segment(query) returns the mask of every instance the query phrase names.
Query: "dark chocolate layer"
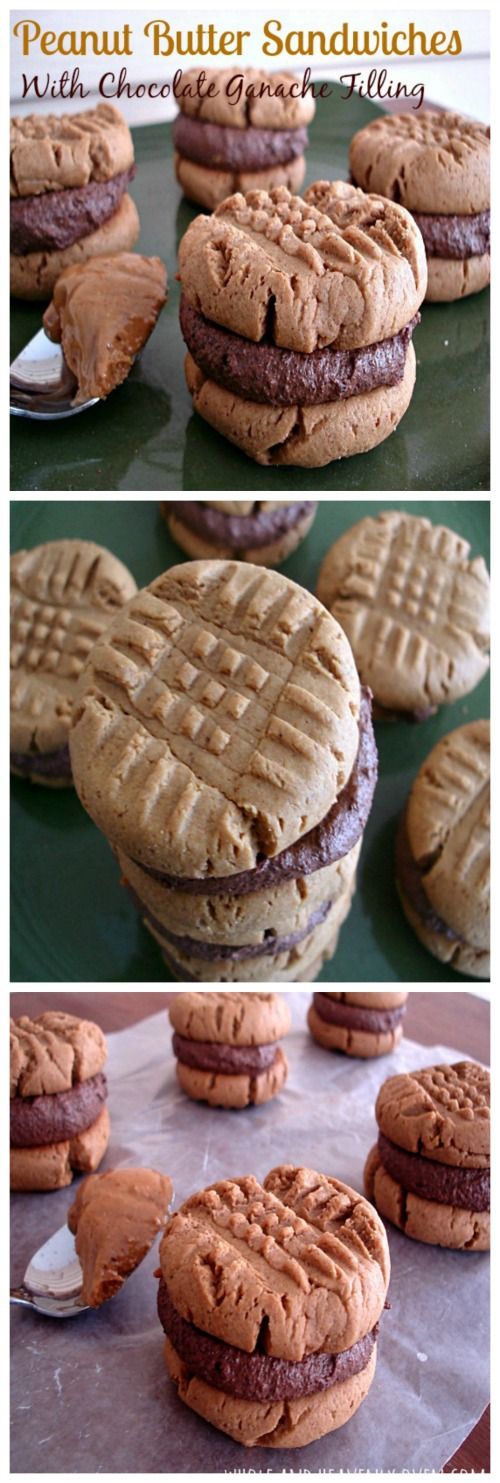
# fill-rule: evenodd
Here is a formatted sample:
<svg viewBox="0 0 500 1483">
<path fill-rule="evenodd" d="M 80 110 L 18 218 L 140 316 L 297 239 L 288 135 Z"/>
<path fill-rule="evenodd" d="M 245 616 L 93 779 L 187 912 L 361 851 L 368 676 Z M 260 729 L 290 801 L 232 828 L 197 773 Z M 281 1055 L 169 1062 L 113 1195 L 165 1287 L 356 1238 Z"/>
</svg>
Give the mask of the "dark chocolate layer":
<svg viewBox="0 0 500 1483">
<path fill-rule="evenodd" d="M 211 541 L 230 547 L 235 552 L 246 549 L 257 549 L 280 537 L 296 526 L 316 508 L 316 502 L 307 501 L 284 503 L 282 507 L 272 511 L 263 511 L 259 509 L 260 502 L 256 502 L 255 512 L 249 515 L 237 516 L 213 509 L 201 501 L 166 501 L 161 504 L 164 514 L 174 514 L 182 524 Z"/>
<path fill-rule="evenodd" d="M 248 1353 L 205 1333 L 181 1317 L 173 1305 L 165 1283 L 162 1278 L 158 1291 L 158 1314 L 164 1330 L 178 1355 L 193 1373 L 223 1392 L 244 1399 L 259 1401 L 286 1400 L 316 1394 L 361 1372 L 368 1363 L 378 1336 L 378 1325 L 349 1349 L 338 1354 L 316 1353 L 296 1363 L 272 1357 L 260 1352 Z"/>
<path fill-rule="evenodd" d="M 343 351 L 328 347 L 307 354 L 281 348 L 268 340 L 256 343 L 215 324 L 192 307 L 183 294 L 180 307 L 180 328 L 191 355 L 206 376 L 238 395 L 259 403 L 277 406 L 311 405 L 344 399 L 383 386 L 393 386 L 403 379 L 408 345 L 420 318 L 419 313 L 397 334 L 390 338 L 359 349 Z"/>
<path fill-rule="evenodd" d="M 243 129 L 212 123 L 206 120 L 192 118 L 181 113 L 176 118 L 173 125 L 173 139 L 175 148 L 187 159 L 210 168 L 244 171 L 260 170 L 280 164 L 286 164 L 300 156 L 308 146 L 308 133 L 305 127 L 283 130 L 266 129 L 249 126 Z"/>
<path fill-rule="evenodd" d="M 314 1006 L 320 1018 L 326 1022 L 343 1026 L 356 1030 L 366 1031 L 377 1034 L 392 1030 L 402 1022 L 406 1009 L 406 1005 L 399 1006 L 391 1010 L 371 1009 L 348 1004 L 344 1002 L 330 999 L 326 994 L 318 992 L 313 995 Z"/>
<path fill-rule="evenodd" d="M 490 210 L 473 215 L 451 215 L 411 212 L 421 232 L 428 256 L 447 259 L 457 259 L 462 260 L 475 256 L 482 255 L 490 251 Z"/>
<path fill-rule="evenodd" d="M 226 877 L 193 879 L 166 875 L 139 861 L 135 861 L 145 872 L 161 882 L 194 894 L 213 895 L 221 894 L 242 895 L 280 883 L 287 879 L 308 875 L 342 858 L 354 847 L 364 830 L 371 808 L 378 772 L 378 756 L 371 718 L 371 692 L 364 687 L 361 692 L 358 754 L 349 778 L 337 800 L 323 820 L 295 843 L 272 858 L 263 860 L 252 870 Z"/>
<path fill-rule="evenodd" d="M 15 751 L 10 753 L 10 766 L 17 771 L 26 775 L 33 774 L 49 777 L 58 777 L 71 779 L 72 775 L 69 746 L 66 744 L 52 752 L 40 753 L 20 753 Z"/>
<path fill-rule="evenodd" d="M 405 811 L 400 820 L 396 840 L 396 875 L 403 894 L 426 927 L 453 942 L 460 942 L 464 940 L 452 930 L 435 910 L 429 901 L 424 888 L 425 871 L 431 867 L 432 861 L 428 861 L 424 864 L 419 864 L 412 855 L 408 836 Z"/>
<path fill-rule="evenodd" d="M 82 187 L 64 189 L 30 197 L 14 198 L 10 205 L 10 250 L 16 256 L 35 251 L 63 250 L 89 235 L 105 223 L 115 212 L 135 172 L 133 165 L 129 170 L 120 173 L 107 181 L 94 181 Z"/>
<path fill-rule="evenodd" d="M 235 1046 L 190 1040 L 174 1032 L 172 1039 L 172 1048 L 178 1060 L 195 1069 L 229 1075 L 256 1075 L 270 1067 L 276 1058 L 277 1048 L 276 1043 L 256 1046 Z"/>
<path fill-rule="evenodd" d="M 280 938 L 272 934 L 262 942 L 250 945 L 232 946 L 225 944 L 213 943 L 174 934 L 165 928 L 141 901 L 131 886 L 126 884 L 136 907 L 144 918 L 148 920 L 161 937 L 177 951 L 207 961 L 227 960 L 236 961 L 256 958 L 266 955 L 276 955 L 289 950 L 305 938 L 319 925 L 325 920 L 331 908 L 331 902 L 325 902 L 312 914 L 304 928 Z"/>
<path fill-rule="evenodd" d="M 14 1147 L 35 1147 L 59 1142 L 75 1136 L 90 1127 L 99 1115 L 107 1097 L 107 1083 L 103 1073 L 98 1073 L 93 1077 L 75 1084 L 67 1091 L 42 1095 L 30 1098 L 16 1097 L 10 1100 L 10 1144 Z"/>
<path fill-rule="evenodd" d="M 409 1192 L 428 1200 L 478 1212 L 490 1211 L 490 1170 L 449 1166 L 423 1156 L 402 1150 L 383 1134 L 379 1132 L 378 1147 L 381 1160 L 388 1173 Z"/>
</svg>

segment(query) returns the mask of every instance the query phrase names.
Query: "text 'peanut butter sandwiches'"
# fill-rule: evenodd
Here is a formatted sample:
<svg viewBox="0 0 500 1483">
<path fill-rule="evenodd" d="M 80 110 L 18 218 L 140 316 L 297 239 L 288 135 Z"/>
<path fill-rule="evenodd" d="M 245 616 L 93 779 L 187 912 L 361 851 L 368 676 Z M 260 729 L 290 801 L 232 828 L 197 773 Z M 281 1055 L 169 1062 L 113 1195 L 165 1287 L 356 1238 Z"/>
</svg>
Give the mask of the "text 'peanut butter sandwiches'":
<svg viewBox="0 0 500 1483">
<path fill-rule="evenodd" d="M 65 1187 L 72 1182 L 74 1171 L 91 1172 L 98 1167 L 107 1149 L 110 1127 L 107 1105 L 107 1084 L 103 1070 L 107 1057 L 105 1036 L 96 1024 L 59 1011 L 50 1011 L 33 1020 L 26 1016 L 11 1021 L 10 1046 L 10 1183 L 13 1190 L 53 1190 Z"/>
<path fill-rule="evenodd" d="M 208 86 L 205 96 L 200 96 L 199 69 L 194 68 L 183 73 L 182 90 L 178 100 L 180 111 L 173 124 L 174 162 L 177 179 L 188 199 L 210 210 L 236 191 L 265 190 L 281 184 L 293 192 L 300 191 L 305 175 L 305 151 L 308 144 L 307 126 L 316 112 L 312 96 L 297 97 L 297 78 L 286 72 L 270 73 L 260 69 L 246 68 L 235 74 L 234 68 L 211 68 L 206 74 Z"/>
<path fill-rule="evenodd" d="M 478 1064 L 463 1061 L 452 1065 L 439 1065 L 390 1077 L 381 1087 L 375 1107 L 379 1139 L 368 1155 L 364 1175 L 366 1192 L 381 1214 L 410 1238 L 429 1244 L 466 1251 L 487 1251 L 490 1245 L 490 1073 Z"/>
<path fill-rule="evenodd" d="M 162 502 L 160 508 L 173 540 L 191 557 L 238 558 L 260 565 L 279 565 L 294 551 L 309 532 L 317 511 L 317 503 L 313 501 L 290 502 L 282 499 L 273 501 L 203 501 L 187 500 Z"/>
<path fill-rule="evenodd" d="M 75 784 L 83 805 L 111 843 L 136 906 L 178 979 L 216 982 L 310 980 L 333 952 L 354 891 L 357 859 L 374 792 L 377 762 L 368 695 L 362 692 L 348 641 L 339 625 L 313 596 L 280 574 L 238 562 L 199 561 L 172 568 L 132 599 L 93 651 L 80 682 L 73 717 L 71 756 Z"/>
<path fill-rule="evenodd" d="M 94 543 L 75 539 L 63 539 L 12 554 L 10 565 L 11 590 L 10 603 L 10 761 L 11 773 L 50 787 L 71 786 L 72 778 L 68 741 L 72 707 L 78 679 L 94 643 L 109 624 L 115 613 L 136 591 L 136 582 L 128 570 L 112 553 Z"/>
<path fill-rule="evenodd" d="M 379 1324 L 386 1300 L 390 1271 L 388 1243 L 382 1222 L 366 1199 L 338 1180 L 311 1170 L 287 1165 L 273 1169 L 262 1185 L 252 1176 L 220 1182 L 190 1197 L 170 1220 L 160 1245 L 158 1312 L 165 1335 L 165 1361 L 180 1398 L 197 1414 L 244 1446 L 303 1447 L 348 1422 L 365 1398 L 375 1377 Z"/>
<path fill-rule="evenodd" d="M 422 234 L 428 259 L 427 299 L 437 301 L 455 301 L 483 289 L 490 282 L 490 129 L 483 124 L 453 112 L 426 110 L 417 113 L 385 114 L 354 135 L 349 148 L 349 162 L 354 182 L 364 189 L 369 189 L 403 205 L 410 211 Z"/>
<path fill-rule="evenodd" d="M 196 412 L 259 464 L 321 467 L 336 459 L 372 449 L 394 431 L 410 402 L 415 382 L 415 354 L 411 340 L 427 285 L 426 251 L 417 224 L 403 207 L 340 182 L 318 182 L 301 199 L 282 187 L 233 195 L 221 204 L 211 217 L 198 216 L 189 227 L 178 248 L 181 286 L 180 326 L 188 351 L 185 363 L 186 379 Z"/>
<path fill-rule="evenodd" d="M 282 1089 L 288 1074 L 288 1061 L 277 1041 L 290 1029 L 290 1013 L 283 996 L 271 993 L 237 993 L 226 990 L 221 993 L 193 993 L 186 991 L 175 995 L 169 1009 L 170 1021 L 174 1029 L 172 1047 L 177 1060 L 177 1078 L 184 1091 L 195 1100 L 207 1101 L 210 1105 L 237 1109 L 267 1102 Z"/>
<path fill-rule="evenodd" d="M 33 115 L 11 119 L 10 156 L 10 266 L 11 294 L 22 299 L 48 299 L 63 269 L 97 255 L 131 250 L 139 235 L 140 225 L 137 210 L 127 188 L 135 172 L 133 142 L 127 125 L 119 110 L 104 102 L 93 109 L 70 115 Z"/>
</svg>

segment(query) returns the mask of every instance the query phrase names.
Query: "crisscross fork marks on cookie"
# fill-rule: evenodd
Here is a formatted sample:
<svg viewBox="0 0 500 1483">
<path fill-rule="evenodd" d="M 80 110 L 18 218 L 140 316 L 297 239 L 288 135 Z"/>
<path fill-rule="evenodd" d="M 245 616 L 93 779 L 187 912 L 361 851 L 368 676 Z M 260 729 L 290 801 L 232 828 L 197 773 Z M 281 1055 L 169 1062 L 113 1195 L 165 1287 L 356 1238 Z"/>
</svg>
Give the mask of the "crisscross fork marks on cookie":
<svg viewBox="0 0 500 1483">
<path fill-rule="evenodd" d="M 337 1231 L 321 1232 L 250 1177 L 237 1181 L 226 1181 L 189 1198 L 172 1222 L 161 1245 L 162 1270 L 174 1302 L 188 1303 L 195 1323 L 200 1321 L 200 1302 L 205 1304 L 202 1326 L 210 1332 L 233 1339 L 236 1310 L 241 1348 L 254 1349 L 265 1325 L 268 1352 L 298 1359 L 317 1348 L 343 1348 L 376 1322 L 384 1302 L 388 1266 L 383 1232 L 374 1212 L 370 1212 L 364 1200 L 345 1186 L 337 1186 L 337 1199 L 345 1218 Z M 362 1246 L 355 1250 L 344 1237 L 349 1212 L 355 1225 L 370 1219 L 380 1232 L 380 1260 L 369 1261 Z M 186 1272 L 192 1273 L 189 1293 L 183 1291 Z"/>
<path fill-rule="evenodd" d="M 14 592 L 11 610 L 12 624 L 11 655 L 11 667 L 15 671 L 24 669 L 31 672 L 56 673 L 61 677 L 74 680 L 78 677 L 96 640 L 109 620 L 109 616 L 100 618 L 93 612 L 80 608 L 76 612 L 67 607 L 37 602 Z"/>
<path fill-rule="evenodd" d="M 110 795 L 117 802 L 124 782 L 135 786 L 134 816 L 151 828 L 184 830 L 183 815 L 204 809 L 202 790 L 212 789 L 211 810 L 222 811 L 228 825 L 227 803 L 233 807 L 235 846 L 253 833 L 253 847 L 271 853 L 306 830 L 310 817 L 322 818 L 349 775 L 356 754 L 358 737 L 359 685 L 350 650 L 340 629 L 314 600 L 285 579 L 234 563 L 192 563 L 166 574 L 132 602 L 93 651 L 87 686 L 102 712 L 95 742 L 108 775 Z"/>
</svg>

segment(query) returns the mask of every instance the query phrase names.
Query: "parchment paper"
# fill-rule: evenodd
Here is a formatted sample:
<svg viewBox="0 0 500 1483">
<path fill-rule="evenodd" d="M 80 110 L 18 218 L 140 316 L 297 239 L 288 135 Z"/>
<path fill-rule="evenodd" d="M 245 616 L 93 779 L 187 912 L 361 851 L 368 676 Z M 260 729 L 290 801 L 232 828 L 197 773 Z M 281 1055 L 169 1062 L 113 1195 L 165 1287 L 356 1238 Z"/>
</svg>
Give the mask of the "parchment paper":
<svg viewBox="0 0 500 1483">
<path fill-rule="evenodd" d="M 97 1312 L 64 1321 L 45 1318 L 19 1308 L 12 1309 L 13 1472 L 197 1472 L 438 1471 L 471 1430 L 488 1401 L 489 1262 L 486 1254 L 444 1251 L 414 1242 L 388 1227 L 392 1258 L 391 1309 L 383 1317 L 376 1376 L 366 1401 L 347 1426 L 302 1450 L 244 1449 L 205 1423 L 178 1400 L 164 1367 L 162 1332 L 156 1313 L 157 1246 L 120 1293 Z M 176 1206 L 195 1190 L 218 1179 L 252 1173 L 261 1179 L 278 1162 L 302 1163 L 331 1174 L 361 1190 L 364 1159 L 375 1137 L 374 1102 L 380 1083 L 391 1073 L 464 1057 L 446 1046 L 424 1047 L 405 1039 L 394 1056 L 364 1063 L 323 1051 L 310 1040 L 304 1020 L 311 993 L 297 990 L 288 994 L 294 1026 L 286 1045 L 291 1071 L 285 1093 L 264 1107 L 231 1113 L 189 1102 L 177 1086 L 165 1012 L 109 1038 L 111 1142 L 103 1168 L 144 1163 L 169 1173 L 174 1181 Z M 20 1281 L 31 1253 L 64 1221 L 76 1187 L 56 1193 L 12 1196 L 13 1282 Z"/>
</svg>

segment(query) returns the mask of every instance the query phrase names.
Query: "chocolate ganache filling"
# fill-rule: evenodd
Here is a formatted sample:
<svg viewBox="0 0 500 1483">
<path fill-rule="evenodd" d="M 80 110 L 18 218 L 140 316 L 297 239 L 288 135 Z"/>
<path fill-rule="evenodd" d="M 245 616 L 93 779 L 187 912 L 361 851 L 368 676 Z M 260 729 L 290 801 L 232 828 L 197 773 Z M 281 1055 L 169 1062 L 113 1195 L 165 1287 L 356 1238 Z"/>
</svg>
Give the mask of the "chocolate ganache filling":
<svg viewBox="0 0 500 1483">
<path fill-rule="evenodd" d="M 256 343 L 205 319 L 182 295 L 180 309 L 180 326 L 183 337 L 195 362 L 207 377 L 238 395 L 256 402 L 278 406 L 311 405 L 346 399 L 381 386 L 393 386 L 403 379 L 409 341 L 421 317 L 418 313 L 395 336 L 355 350 L 337 350 L 327 347 L 306 353 L 281 348 L 266 338 Z"/>
<path fill-rule="evenodd" d="M 175 1032 L 172 1038 L 172 1048 L 177 1059 L 191 1068 L 228 1075 L 256 1075 L 272 1066 L 276 1058 L 277 1048 L 276 1043 L 253 1046 L 234 1046 L 216 1043 L 190 1040 Z"/>
<path fill-rule="evenodd" d="M 42 753 L 20 753 L 14 751 L 10 753 L 10 767 L 21 773 L 27 775 L 31 774 L 50 777 L 72 778 L 72 771 L 68 744 L 65 744 L 52 752 Z"/>
<path fill-rule="evenodd" d="M 426 249 L 427 255 L 439 258 L 464 260 L 469 257 L 487 254 L 490 250 L 490 210 L 472 215 L 451 215 L 414 212 L 411 213 L 421 232 Z"/>
<path fill-rule="evenodd" d="M 251 870 L 224 877 L 191 878 L 173 876 L 161 872 L 137 860 L 133 861 L 146 873 L 161 882 L 194 894 L 211 895 L 229 894 L 240 895 L 278 885 L 285 880 L 311 874 L 343 857 L 354 847 L 364 830 L 370 811 L 377 778 L 378 764 L 377 750 L 371 719 L 371 692 L 363 687 L 361 692 L 358 753 L 349 778 L 336 801 L 323 820 L 300 839 L 273 857 L 262 860 Z"/>
<path fill-rule="evenodd" d="M 259 943 L 249 945 L 233 946 L 226 944 L 212 943 L 182 935 L 177 935 L 168 930 L 149 910 L 142 902 L 131 886 L 127 883 L 129 892 L 138 910 L 164 940 L 179 952 L 208 961 L 228 960 L 237 961 L 256 958 L 266 955 L 276 955 L 290 950 L 304 939 L 319 925 L 325 920 L 331 909 L 331 901 L 324 903 L 312 913 L 305 926 L 295 932 L 280 938 L 272 933 Z"/>
<path fill-rule="evenodd" d="M 275 130 L 250 126 L 242 129 L 193 118 L 179 113 L 173 124 L 173 140 L 175 149 L 187 159 L 210 168 L 244 171 L 260 170 L 280 164 L 286 164 L 299 157 L 308 146 L 308 133 L 305 127 L 291 129 Z"/>
<path fill-rule="evenodd" d="M 10 206 L 10 250 L 16 256 L 35 251 L 63 250 L 89 235 L 105 223 L 117 209 L 129 183 L 135 175 L 135 165 L 106 181 L 91 182 L 85 186 L 44 193 L 40 195 L 12 199 Z"/>
<path fill-rule="evenodd" d="M 301 1361 L 293 1362 L 273 1357 L 259 1351 L 249 1353 L 207 1334 L 183 1318 L 174 1307 L 163 1278 L 158 1289 L 158 1313 L 162 1326 L 177 1354 L 192 1372 L 217 1389 L 237 1397 L 261 1402 L 294 1399 L 324 1391 L 360 1373 L 368 1363 L 378 1336 L 378 1325 L 350 1348 L 336 1354 L 322 1352 L 309 1355 Z"/>
<path fill-rule="evenodd" d="M 316 991 L 313 995 L 314 1007 L 320 1018 L 326 1022 L 376 1034 L 392 1030 L 403 1021 L 406 1005 L 387 1010 L 366 1008 L 331 999 L 326 994 Z"/>
<path fill-rule="evenodd" d="M 382 1163 L 387 1172 L 407 1191 L 425 1199 L 477 1212 L 488 1212 L 490 1208 L 490 1170 L 450 1166 L 420 1155 L 402 1150 L 383 1134 L 378 1135 L 378 1149 Z"/>
<path fill-rule="evenodd" d="M 306 501 L 290 503 L 271 511 L 260 510 L 258 501 L 255 512 L 249 515 L 237 516 L 214 509 L 199 501 L 166 501 L 161 504 L 164 515 L 173 514 L 187 527 L 215 542 L 228 546 L 236 551 L 246 547 L 258 549 L 286 533 L 316 509 L 316 502 Z"/>
<path fill-rule="evenodd" d="M 101 1071 L 93 1077 L 75 1084 L 66 1091 L 32 1097 L 14 1097 L 10 1102 L 10 1143 L 12 1147 L 35 1147 L 59 1142 L 73 1137 L 90 1127 L 100 1114 L 107 1098 L 107 1085 L 105 1076 Z"/>
</svg>

